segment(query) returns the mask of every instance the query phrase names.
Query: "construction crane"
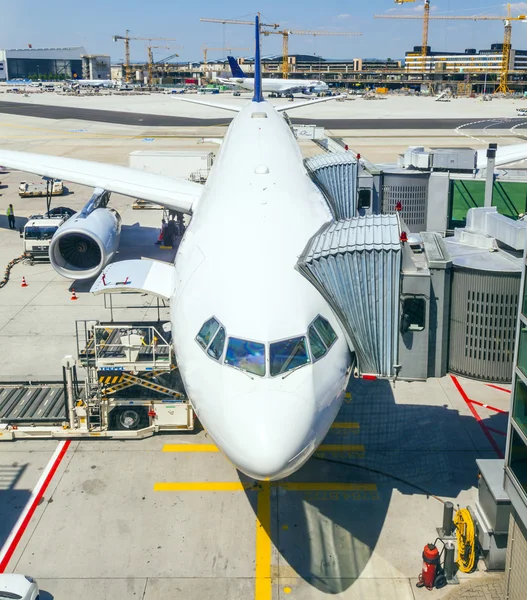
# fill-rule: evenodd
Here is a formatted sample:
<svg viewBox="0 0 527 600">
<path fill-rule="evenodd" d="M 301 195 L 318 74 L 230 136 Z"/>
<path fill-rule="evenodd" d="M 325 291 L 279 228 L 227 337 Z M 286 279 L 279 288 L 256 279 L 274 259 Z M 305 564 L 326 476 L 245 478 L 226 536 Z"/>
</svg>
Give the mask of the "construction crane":
<svg viewBox="0 0 527 600">
<path fill-rule="evenodd" d="M 442 16 L 427 16 L 427 21 L 426 32 L 428 35 L 428 20 L 432 19 L 437 20 L 471 20 L 476 21 L 483 20 L 487 21 L 495 20 L 504 21 L 504 36 L 501 67 L 500 66 L 499 84 L 495 92 L 509 93 L 508 80 L 510 65 L 512 27 L 512 21 L 527 21 L 527 15 L 519 15 L 514 18 L 511 14 L 511 5 L 507 3 L 507 15 L 503 16 L 488 15 Z M 422 17 L 415 15 L 375 15 L 374 18 L 418 19 Z M 426 67 L 426 53 L 423 56 L 423 71 Z M 407 2 L 415 0 L 399 0 Z"/>
<path fill-rule="evenodd" d="M 205 45 L 203 45 L 202 50 L 203 50 L 204 58 L 204 64 L 207 64 L 207 59 L 209 50 L 210 51 L 227 51 L 230 55 L 233 51 L 237 50 L 235 51 L 251 50 L 251 48 L 247 47 L 234 47 L 212 48 L 208 47 Z"/>
<path fill-rule="evenodd" d="M 129 30 L 126 29 L 125 36 L 116 35 L 112 36 L 113 41 L 124 40 L 125 50 L 125 79 L 126 83 L 131 83 L 132 77 L 130 58 L 130 40 L 155 41 L 176 41 L 172 38 L 166 38 L 144 37 L 131 37 L 129 34 Z"/>
<path fill-rule="evenodd" d="M 363 35 L 359 32 L 341 32 L 311 31 L 289 30 L 275 31 L 281 26 L 278 24 L 269 24 L 261 23 L 260 28 L 265 27 L 274 29 L 273 31 L 261 29 L 261 34 L 266 35 L 275 34 L 283 36 L 282 74 L 284 78 L 287 78 L 289 71 L 289 62 L 288 58 L 289 54 L 289 35 L 311 35 L 316 36 L 321 35 L 348 36 Z M 200 21 L 227 24 L 254 25 L 254 22 L 250 21 L 246 21 L 225 19 L 215 19 L 201 18 Z"/>
<path fill-rule="evenodd" d="M 423 19 L 422 43 L 421 48 L 421 55 L 423 59 L 423 63 L 425 66 L 426 62 L 428 43 L 428 37 L 430 13 L 430 0 L 424 0 L 424 7 L 423 16 L 415 15 L 410 16 L 410 18 L 417 19 Z M 404 15 L 382 15 L 375 15 L 374 18 L 398 18 L 402 19 L 408 17 Z M 415 0 L 395 0 L 395 4 L 403 4 L 417 1 Z"/>
<path fill-rule="evenodd" d="M 161 48 L 170 49 L 174 47 L 168 46 L 162 46 L 156 45 L 154 46 L 147 46 L 148 60 L 148 85 L 151 86 L 153 82 L 153 73 L 154 63 L 153 54 L 152 50 Z M 178 54 L 174 54 L 168 58 L 178 57 Z"/>
<path fill-rule="evenodd" d="M 282 63 L 282 74 L 283 78 L 287 78 L 289 74 L 289 35 L 310 35 L 317 36 L 321 35 L 328 36 L 361 36 L 362 32 L 336 32 L 318 31 L 296 30 L 281 30 L 279 31 L 262 31 L 262 35 L 267 35 L 274 34 L 283 36 Z"/>
</svg>

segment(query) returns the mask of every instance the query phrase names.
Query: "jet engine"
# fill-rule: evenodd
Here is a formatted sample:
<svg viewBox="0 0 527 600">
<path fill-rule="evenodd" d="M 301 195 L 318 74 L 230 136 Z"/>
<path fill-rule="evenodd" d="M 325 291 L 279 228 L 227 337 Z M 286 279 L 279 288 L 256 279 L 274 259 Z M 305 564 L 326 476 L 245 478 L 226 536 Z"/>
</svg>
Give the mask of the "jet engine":
<svg viewBox="0 0 527 600">
<path fill-rule="evenodd" d="M 110 196 L 105 190 L 95 189 L 91 199 L 82 210 L 74 215 L 60 227 L 53 237 L 49 251 L 50 261 L 53 267 L 60 275 L 72 279 L 87 279 L 97 276 L 108 263 L 118 249 L 121 229 L 121 217 L 116 211 L 107 207 Z"/>
</svg>

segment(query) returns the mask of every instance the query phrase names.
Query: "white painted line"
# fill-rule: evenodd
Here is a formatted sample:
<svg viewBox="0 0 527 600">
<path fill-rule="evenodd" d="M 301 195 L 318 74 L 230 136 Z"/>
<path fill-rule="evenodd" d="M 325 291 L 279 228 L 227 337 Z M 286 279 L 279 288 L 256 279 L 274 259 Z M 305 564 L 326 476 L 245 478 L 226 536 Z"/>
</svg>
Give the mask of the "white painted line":
<svg viewBox="0 0 527 600">
<path fill-rule="evenodd" d="M 72 440 L 65 440 L 60 442 L 38 481 L 30 497 L 5 543 L 0 551 L 0 573 L 4 572 L 37 507 L 62 460 Z"/>
</svg>

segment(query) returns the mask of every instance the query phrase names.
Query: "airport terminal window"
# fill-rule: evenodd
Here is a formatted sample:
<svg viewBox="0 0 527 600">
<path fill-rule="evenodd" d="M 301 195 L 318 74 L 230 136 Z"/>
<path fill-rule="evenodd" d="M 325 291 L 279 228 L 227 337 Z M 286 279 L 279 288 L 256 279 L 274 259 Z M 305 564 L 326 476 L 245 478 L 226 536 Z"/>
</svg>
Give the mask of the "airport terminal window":
<svg viewBox="0 0 527 600">
<path fill-rule="evenodd" d="M 225 342 L 226 335 L 224 327 L 220 327 L 217 333 L 209 347 L 207 352 L 213 359 L 219 360 L 223 353 Z"/>
<path fill-rule="evenodd" d="M 527 376 L 527 326 L 520 318 L 520 330 L 518 346 L 518 361 L 517 365 L 520 370 Z"/>
<path fill-rule="evenodd" d="M 524 491 L 527 492 L 527 447 L 524 442 L 519 433 L 512 426 L 512 434 L 510 440 L 510 450 L 509 465 L 511 470 Z"/>
<path fill-rule="evenodd" d="M 401 333 L 405 333 L 408 331 L 421 331 L 425 329 L 426 306 L 426 302 L 424 298 L 412 296 L 413 297 L 407 297 L 403 299 L 402 315 L 401 322 Z"/>
<path fill-rule="evenodd" d="M 308 336 L 312 354 L 315 360 L 317 360 L 324 356 L 327 350 L 325 346 L 317 332 L 313 324 L 308 328 Z"/>
<path fill-rule="evenodd" d="M 302 336 L 270 344 L 270 372 L 271 376 L 277 376 L 287 372 L 310 362 L 307 349 L 306 338 Z"/>
<path fill-rule="evenodd" d="M 261 376 L 265 375 L 265 344 L 230 337 L 228 341 L 227 349 L 224 363 L 256 375 Z"/>
<path fill-rule="evenodd" d="M 200 330 L 196 338 L 197 342 L 202 346 L 202 348 L 206 349 L 219 327 L 219 322 L 214 318 L 207 320 Z"/>
<path fill-rule="evenodd" d="M 319 315 L 313 323 L 317 331 L 327 348 L 331 347 L 331 346 L 338 337 L 328 321 L 323 317 Z"/>
<path fill-rule="evenodd" d="M 371 189 L 359 189 L 358 194 L 358 209 L 369 209 L 371 206 Z"/>
</svg>

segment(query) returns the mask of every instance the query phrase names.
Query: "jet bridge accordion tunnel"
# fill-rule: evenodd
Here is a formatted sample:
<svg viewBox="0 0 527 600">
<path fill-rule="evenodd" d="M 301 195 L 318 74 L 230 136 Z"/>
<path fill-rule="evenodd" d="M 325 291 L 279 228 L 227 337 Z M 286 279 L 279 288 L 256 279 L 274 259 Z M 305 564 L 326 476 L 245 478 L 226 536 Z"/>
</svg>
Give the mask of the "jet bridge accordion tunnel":
<svg viewBox="0 0 527 600">
<path fill-rule="evenodd" d="M 459 256 L 451 257 L 448 244 L 439 233 L 425 232 L 428 201 L 428 174 L 386 173 L 362 166 L 351 152 L 333 152 L 308 158 L 304 162 L 307 172 L 325 197 L 336 220 L 325 225 L 308 243 L 296 267 L 325 297 L 339 320 L 362 373 L 405 379 L 423 379 L 443 376 L 449 371 L 472 378 L 496 382 L 511 382 L 520 280 L 520 271 L 492 267 L 490 262 L 484 267 L 477 268 Z M 420 233 L 421 242 L 416 246 L 410 242 L 401 243 L 400 237 L 403 230 L 407 233 Z"/>
</svg>

